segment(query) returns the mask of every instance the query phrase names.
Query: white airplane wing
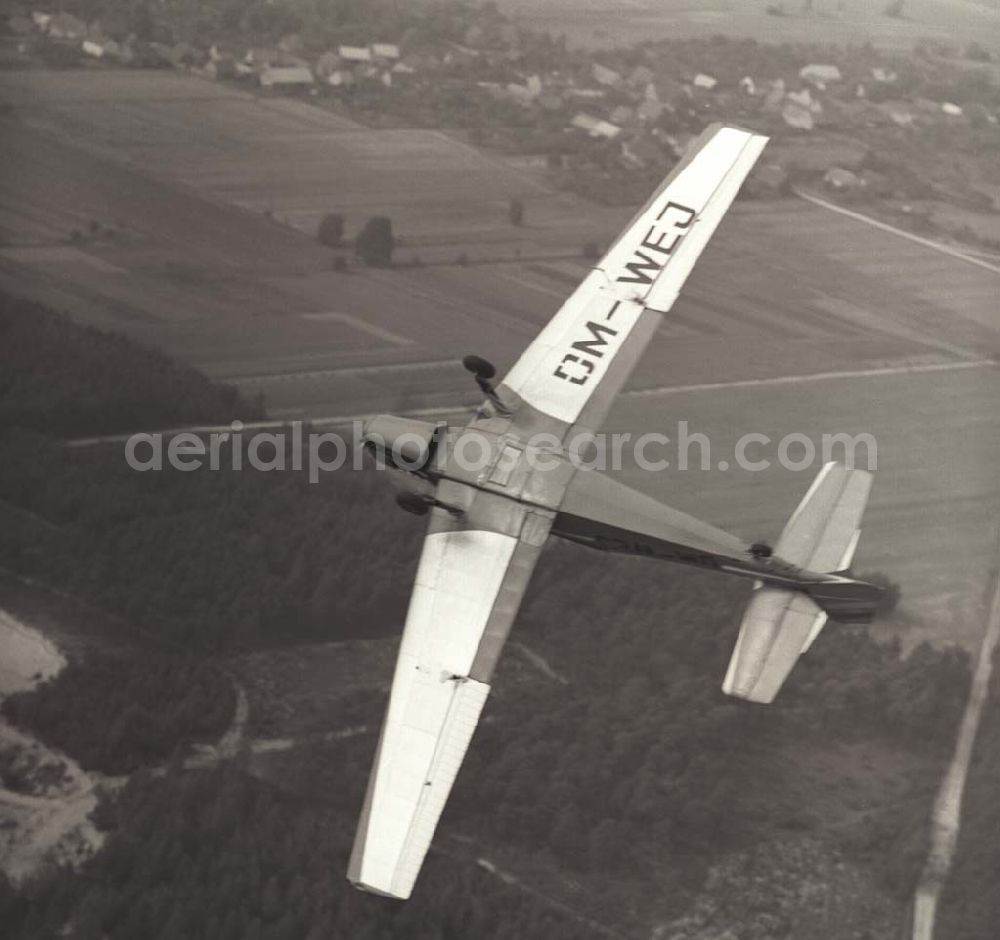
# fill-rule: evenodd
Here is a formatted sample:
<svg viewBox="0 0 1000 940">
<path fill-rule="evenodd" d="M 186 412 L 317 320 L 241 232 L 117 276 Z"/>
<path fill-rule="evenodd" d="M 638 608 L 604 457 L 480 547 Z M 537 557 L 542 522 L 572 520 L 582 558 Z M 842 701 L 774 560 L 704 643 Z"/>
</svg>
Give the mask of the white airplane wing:
<svg viewBox="0 0 1000 940">
<path fill-rule="evenodd" d="M 529 509 L 517 499 L 473 489 L 474 503 L 458 521 L 436 508 L 423 550 L 391 690 L 390 701 L 349 866 L 349 879 L 360 888 L 398 898 L 408 898 L 489 691 L 489 680 L 555 513 Z M 498 389 L 501 399 L 514 403 L 519 432 L 532 427 L 567 431 L 573 426 L 596 429 L 656 329 L 660 317 L 669 310 L 692 267 L 766 143 L 766 138 L 736 128 L 710 127 L 605 256 L 521 357 Z M 446 502 L 448 483 L 444 480 L 437 491 Z"/>
<path fill-rule="evenodd" d="M 409 896 L 489 692 L 491 675 L 550 527 L 550 514 L 540 514 L 496 495 L 476 493 L 476 503 L 459 523 L 442 509 L 435 510 L 423 548 L 391 688 L 390 698 L 349 865 L 348 877 L 357 887 L 404 900 Z M 497 514 L 497 499 L 503 502 L 504 532 L 475 527 L 475 518 Z M 439 491 L 447 499 L 447 483 Z"/>
<path fill-rule="evenodd" d="M 694 142 L 687 157 L 679 164 L 512 368 L 499 388 L 500 396 L 517 407 L 527 405 L 564 428 L 599 429 L 612 403 L 658 327 L 661 317 L 670 310 L 689 274 L 767 142 L 767 138 L 745 130 L 713 124 Z"/>
</svg>

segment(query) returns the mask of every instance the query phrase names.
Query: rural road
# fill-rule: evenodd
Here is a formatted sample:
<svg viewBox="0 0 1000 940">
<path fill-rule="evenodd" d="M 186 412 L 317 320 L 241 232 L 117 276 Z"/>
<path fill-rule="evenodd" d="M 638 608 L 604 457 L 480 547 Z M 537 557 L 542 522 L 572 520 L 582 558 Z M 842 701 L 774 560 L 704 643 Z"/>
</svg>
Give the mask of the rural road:
<svg viewBox="0 0 1000 940">
<path fill-rule="evenodd" d="M 798 189 L 794 189 L 795 195 L 806 201 L 826 209 L 867 224 L 880 230 L 896 235 L 960 260 L 978 266 L 995 273 L 1000 273 L 1000 266 L 985 260 L 936 241 L 922 237 L 868 216 L 853 211 Z"/>
<path fill-rule="evenodd" d="M 912 940 L 933 940 L 937 906 L 953 861 L 959 833 L 964 790 L 969 766 L 983 709 L 988 697 L 994 657 L 1000 638 L 1000 537 L 998 537 L 993 593 L 982 643 L 978 657 L 966 708 L 960 727 L 952 760 L 944 778 L 933 810 L 930 852 L 915 896 Z"/>
</svg>

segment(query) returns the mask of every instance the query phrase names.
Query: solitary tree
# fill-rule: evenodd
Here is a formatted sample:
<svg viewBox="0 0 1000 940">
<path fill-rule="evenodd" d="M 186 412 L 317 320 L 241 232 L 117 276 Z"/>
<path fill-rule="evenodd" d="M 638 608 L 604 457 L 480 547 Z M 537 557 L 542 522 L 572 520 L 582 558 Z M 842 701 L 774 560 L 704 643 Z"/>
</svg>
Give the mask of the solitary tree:
<svg viewBox="0 0 1000 940">
<path fill-rule="evenodd" d="M 508 210 L 509 219 L 512 225 L 519 226 L 523 225 L 524 210 L 524 206 L 521 200 L 517 198 L 512 198 L 509 203 Z"/>
<path fill-rule="evenodd" d="M 344 220 L 343 216 L 337 213 L 328 213 L 322 219 L 319 225 L 317 236 L 320 243 L 326 246 L 335 247 L 341 243 L 344 233 Z"/>
<path fill-rule="evenodd" d="M 355 252 L 366 264 L 374 266 L 390 265 L 395 242 L 392 232 L 391 221 L 388 217 L 377 216 L 369 219 L 355 240 Z"/>
</svg>

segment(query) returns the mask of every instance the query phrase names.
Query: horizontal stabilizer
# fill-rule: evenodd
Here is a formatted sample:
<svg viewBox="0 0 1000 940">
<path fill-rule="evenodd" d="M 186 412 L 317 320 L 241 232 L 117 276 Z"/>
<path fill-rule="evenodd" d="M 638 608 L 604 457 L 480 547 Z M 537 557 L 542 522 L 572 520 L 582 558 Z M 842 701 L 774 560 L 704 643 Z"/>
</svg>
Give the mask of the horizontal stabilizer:
<svg viewBox="0 0 1000 940">
<path fill-rule="evenodd" d="M 772 702 L 801 654 L 806 650 L 826 622 L 827 616 L 807 595 L 798 592 L 764 586 L 756 589 L 742 621 L 739 635 L 722 688 L 725 693 L 759 703 Z"/>
<path fill-rule="evenodd" d="M 824 466 L 787 524 L 776 546 L 775 553 L 783 560 L 809 570 L 822 573 L 845 570 L 850 564 L 858 539 L 860 522 L 872 483 L 872 474 L 862 470 L 854 470 L 835 462 L 829 462 Z"/>
</svg>

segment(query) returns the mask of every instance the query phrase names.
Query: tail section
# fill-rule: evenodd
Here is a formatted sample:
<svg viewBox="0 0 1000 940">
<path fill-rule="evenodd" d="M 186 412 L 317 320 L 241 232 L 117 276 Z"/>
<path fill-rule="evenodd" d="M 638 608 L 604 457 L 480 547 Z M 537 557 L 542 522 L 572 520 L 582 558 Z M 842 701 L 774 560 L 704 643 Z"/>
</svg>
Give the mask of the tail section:
<svg viewBox="0 0 1000 940">
<path fill-rule="evenodd" d="M 881 588 L 869 583 L 844 577 L 837 578 L 812 584 L 805 591 L 813 601 L 820 606 L 829 617 L 841 623 L 868 623 L 872 620 L 883 592 Z"/>
<path fill-rule="evenodd" d="M 785 527 L 774 552 L 780 559 L 817 574 L 829 574 L 828 578 L 804 582 L 800 591 L 759 584 L 744 616 L 739 635 L 722 688 L 728 694 L 761 703 L 772 702 L 799 657 L 808 650 L 829 617 L 845 622 L 868 622 L 873 615 L 881 592 L 877 587 L 839 574 L 849 568 L 859 539 L 861 519 L 872 482 L 871 474 L 831 462 L 825 465 Z"/>
</svg>

